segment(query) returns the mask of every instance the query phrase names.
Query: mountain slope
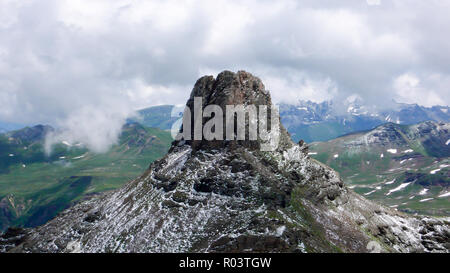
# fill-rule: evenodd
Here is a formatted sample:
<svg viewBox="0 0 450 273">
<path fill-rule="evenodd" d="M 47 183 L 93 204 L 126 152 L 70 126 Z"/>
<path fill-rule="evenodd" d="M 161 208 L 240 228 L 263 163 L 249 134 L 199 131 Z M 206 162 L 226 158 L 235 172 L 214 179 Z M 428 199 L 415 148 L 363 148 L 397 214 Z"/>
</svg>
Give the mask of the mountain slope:
<svg viewBox="0 0 450 273">
<path fill-rule="evenodd" d="M 40 125 L 9 133 L 0 137 L 0 157 L 3 164 L 0 170 L 0 230 L 4 230 L 10 225 L 32 227 L 45 223 L 59 212 L 88 195 L 120 187 L 127 181 L 136 177 L 146 169 L 149 163 L 163 156 L 168 150 L 171 140 L 170 134 L 158 129 L 147 128 L 137 124 L 128 124 L 124 126 L 118 145 L 114 145 L 106 154 L 93 154 L 81 145 L 72 145 L 60 143 L 54 146 L 52 154 L 48 157 L 43 150 L 45 133 L 54 130 L 50 127 Z"/>
<path fill-rule="evenodd" d="M 424 122 L 413 125 L 401 125 L 390 123 L 378 127 L 370 131 L 351 134 L 323 143 L 311 143 L 310 148 L 311 156 L 339 171 L 344 181 L 359 193 L 372 199 L 402 210 L 415 213 L 443 215 L 449 216 L 450 192 L 450 123 Z"/>
<path fill-rule="evenodd" d="M 448 251 L 449 231 L 448 220 L 412 217 L 381 206 L 360 197 L 345 186 L 337 173 L 330 168 L 308 157 L 304 147 L 293 143 L 285 129 L 281 126 L 280 143 L 274 152 L 266 152 L 259 150 L 264 140 L 248 141 L 175 141 L 165 158 L 154 162 L 142 176 L 130 182 L 120 189 L 77 204 L 43 226 L 18 234 L 14 230 L 3 236 L 3 246 L 13 252 L 284 252 L 366 252 L 369 242 L 380 247 L 380 251 Z M 206 75 L 196 82 L 187 105 L 192 106 L 194 96 L 202 96 L 205 106 L 213 103 L 223 107 L 227 104 L 242 104 L 271 105 L 270 96 L 259 79 L 246 72 L 234 73 L 225 70 L 215 78 Z"/>
</svg>

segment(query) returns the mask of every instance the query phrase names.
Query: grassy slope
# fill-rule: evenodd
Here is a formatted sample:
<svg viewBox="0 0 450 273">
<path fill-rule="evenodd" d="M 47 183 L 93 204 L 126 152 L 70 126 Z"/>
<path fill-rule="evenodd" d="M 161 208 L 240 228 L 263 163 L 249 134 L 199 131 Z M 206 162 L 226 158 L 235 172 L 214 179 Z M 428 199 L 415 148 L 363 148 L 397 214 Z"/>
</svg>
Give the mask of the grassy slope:
<svg viewBox="0 0 450 273">
<path fill-rule="evenodd" d="M 0 226 L 0 231 L 8 225 L 15 225 L 34 226 L 44 223 L 72 203 L 79 200 L 88 194 L 96 193 L 117 188 L 121 186 L 128 181 L 135 178 L 145 170 L 151 162 L 163 156 L 167 151 L 171 141 L 169 133 L 158 129 L 139 127 L 138 130 L 130 129 L 123 132 L 119 144 L 114 146 L 106 154 L 93 154 L 81 148 L 64 149 L 63 145 L 57 146 L 58 152 L 50 158 L 46 158 L 40 145 L 41 160 L 37 160 L 33 163 L 28 163 L 24 168 L 18 154 L 18 150 L 14 151 L 15 162 L 0 174 Z M 9 213 L 4 210 L 7 204 Z M 65 159 L 58 159 L 63 155 Z M 37 150 L 39 145 L 34 144 Z"/>
<path fill-rule="evenodd" d="M 376 200 L 382 203 L 405 211 L 436 215 L 450 215 L 450 202 L 448 197 L 437 197 L 442 194 L 449 191 L 450 181 L 449 167 L 442 167 L 450 164 L 449 157 L 440 157 L 429 156 L 438 150 L 436 142 L 432 145 L 423 141 L 410 139 L 403 133 L 408 131 L 406 126 L 399 126 L 399 131 L 404 139 L 407 140 L 407 145 L 393 145 L 388 147 L 372 145 L 349 146 L 348 143 L 362 137 L 365 133 L 347 135 L 324 143 L 311 143 L 309 152 L 316 153 L 312 157 L 330 166 L 339 172 L 346 183 L 358 193 L 370 199 Z M 405 182 L 412 182 L 403 189 L 389 193 L 389 192 Z M 391 148 L 398 151 L 394 154 L 386 151 Z M 439 169 L 434 175 L 429 172 Z M 435 198 L 431 200 L 423 201 L 429 198 Z M 427 188 L 426 194 L 422 191 Z"/>
</svg>

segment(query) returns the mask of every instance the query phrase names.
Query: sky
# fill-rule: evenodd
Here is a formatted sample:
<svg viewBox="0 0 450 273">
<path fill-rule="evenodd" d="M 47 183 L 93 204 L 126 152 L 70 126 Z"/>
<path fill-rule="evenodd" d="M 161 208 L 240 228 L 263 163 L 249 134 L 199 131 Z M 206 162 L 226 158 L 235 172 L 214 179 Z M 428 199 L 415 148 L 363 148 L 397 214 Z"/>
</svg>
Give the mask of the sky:
<svg viewBox="0 0 450 273">
<path fill-rule="evenodd" d="M 203 75 L 215 75 L 224 70 L 245 70 L 259 77 L 271 93 L 274 101 L 294 103 L 300 99 L 318 102 L 331 99 L 339 101 L 357 96 L 367 103 L 388 108 L 392 100 L 429 106 L 436 105 L 449 105 L 450 69 L 450 15 L 450 1 L 432 0 L 352 0 L 344 1 L 326 0 L 286 1 L 250 0 L 184 1 L 90 0 L 0 0 L 0 121 L 27 124 L 47 123 L 61 128 L 66 133 L 57 137 L 88 143 L 93 150 L 100 152 L 105 150 L 116 140 L 123 122 L 138 109 L 152 105 L 185 103 L 196 80 Z"/>
</svg>

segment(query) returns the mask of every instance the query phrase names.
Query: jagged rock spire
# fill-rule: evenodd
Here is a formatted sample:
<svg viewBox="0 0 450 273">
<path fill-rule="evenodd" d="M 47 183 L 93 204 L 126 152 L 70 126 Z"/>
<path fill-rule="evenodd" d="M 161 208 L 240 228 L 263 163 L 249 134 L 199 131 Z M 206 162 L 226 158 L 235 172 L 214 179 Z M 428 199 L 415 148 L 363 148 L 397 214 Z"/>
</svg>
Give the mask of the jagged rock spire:
<svg viewBox="0 0 450 273">
<path fill-rule="evenodd" d="M 194 140 L 194 130 L 195 118 L 194 114 L 195 102 L 195 98 L 201 98 L 202 102 L 202 109 L 204 109 L 209 105 L 218 105 L 222 110 L 223 116 L 223 120 L 226 120 L 226 106 L 236 106 L 240 105 L 249 106 L 253 105 L 258 112 L 256 123 L 259 124 L 260 113 L 259 106 L 267 106 L 267 125 L 270 131 L 271 124 L 270 119 L 272 113 L 271 108 L 273 106 L 269 92 L 266 90 L 264 85 L 260 79 L 245 71 L 239 71 L 236 73 L 229 71 L 223 71 L 215 78 L 212 76 L 204 76 L 197 80 L 188 100 L 186 106 L 191 112 L 191 120 L 190 124 L 191 140 L 186 141 L 195 149 L 206 148 L 231 147 L 242 146 L 255 149 L 260 148 L 261 142 L 260 138 L 256 141 L 249 140 L 249 134 L 248 119 L 246 119 L 245 129 L 246 131 L 245 141 L 240 140 L 232 141 L 226 141 L 226 126 L 224 122 L 223 127 L 223 141 L 203 141 Z M 279 121 L 280 119 L 278 111 L 275 118 L 278 120 L 280 135 L 278 143 L 278 150 L 289 148 L 293 145 L 290 139 L 289 133 Z M 202 124 L 206 124 L 213 117 L 202 117 Z M 175 141 L 173 146 L 183 144 L 186 142 Z M 258 133 L 260 129 L 258 126 Z"/>
</svg>

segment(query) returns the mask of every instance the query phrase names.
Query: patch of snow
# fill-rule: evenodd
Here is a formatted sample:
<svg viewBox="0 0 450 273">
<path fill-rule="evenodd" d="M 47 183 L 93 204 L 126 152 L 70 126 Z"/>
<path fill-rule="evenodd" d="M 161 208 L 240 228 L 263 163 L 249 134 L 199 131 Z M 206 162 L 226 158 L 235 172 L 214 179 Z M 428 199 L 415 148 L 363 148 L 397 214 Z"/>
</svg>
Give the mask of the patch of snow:
<svg viewBox="0 0 450 273">
<path fill-rule="evenodd" d="M 419 194 L 420 195 L 425 195 L 428 191 L 430 189 L 424 189 L 420 191 Z"/>
<path fill-rule="evenodd" d="M 395 208 L 399 206 L 397 205 L 394 205 L 390 206 L 390 208 Z"/>
<path fill-rule="evenodd" d="M 414 194 L 413 196 L 409 197 L 410 200 L 414 198 L 415 198 Z"/>
<path fill-rule="evenodd" d="M 371 194 L 377 191 L 375 190 L 373 190 L 364 194 L 366 196 Z"/>
<path fill-rule="evenodd" d="M 380 158 L 383 158 L 384 156 L 383 152 L 380 156 Z"/>
<path fill-rule="evenodd" d="M 71 253 L 81 253 L 81 246 L 80 242 L 76 241 L 71 241 L 67 244 L 66 249 L 67 251 Z"/>
<path fill-rule="evenodd" d="M 407 159 L 400 161 L 400 164 L 403 164 L 406 160 Z"/>
<path fill-rule="evenodd" d="M 394 180 L 386 182 L 385 184 L 387 185 L 392 184 L 395 182 L 395 178 Z"/>
<path fill-rule="evenodd" d="M 381 190 L 383 188 L 381 186 L 377 186 L 376 188 L 377 190 Z"/>
<path fill-rule="evenodd" d="M 397 149 L 388 149 L 387 152 L 394 154 L 398 153 L 397 152 Z"/>
<path fill-rule="evenodd" d="M 448 145 L 450 144 L 450 139 L 448 139 L 445 144 Z"/>
<path fill-rule="evenodd" d="M 391 190 L 389 190 L 389 192 L 385 195 L 390 195 L 391 193 L 399 191 L 403 189 L 409 185 L 410 184 L 412 183 L 410 182 L 406 183 L 403 183 L 401 184 L 397 187 Z"/>
<path fill-rule="evenodd" d="M 276 231 L 277 236 L 282 236 L 282 235 L 284 232 L 286 228 L 287 227 L 283 225 L 283 226 L 278 227 Z"/>
<path fill-rule="evenodd" d="M 9 154 L 9 157 L 13 157 L 15 155 L 13 154 Z"/>
<path fill-rule="evenodd" d="M 423 199 L 418 202 L 424 202 L 429 201 L 435 199 L 433 198 L 425 198 L 427 199 Z"/>
<path fill-rule="evenodd" d="M 446 164 L 442 164 L 438 167 L 443 168 L 445 168 L 450 166 L 450 165 Z"/>
<path fill-rule="evenodd" d="M 298 110 L 302 110 L 307 111 L 309 110 L 305 107 L 297 107 Z"/>
<path fill-rule="evenodd" d="M 439 167 L 439 169 L 432 170 L 431 169 L 430 174 L 435 174 L 442 169 L 440 169 Z"/>
<path fill-rule="evenodd" d="M 412 149 L 408 149 L 402 152 L 405 153 L 410 153 L 414 151 Z"/>
<path fill-rule="evenodd" d="M 67 146 L 72 146 L 69 142 L 64 140 L 63 142 L 62 140 L 62 144 L 66 145 Z"/>
<path fill-rule="evenodd" d="M 22 167 L 25 168 L 27 166 L 24 164 L 22 164 Z"/>
<path fill-rule="evenodd" d="M 367 165 L 371 164 L 370 163 L 370 161 L 366 161 Z"/>
<path fill-rule="evenodd" d="M 441 197 L 446 197 L 450 196 L 450 192 L 448 192 L 443 194 L 442 194 L 437 197 L 443 198 Z"/>
<path fill-rule="evenodd" d="M 336 154 L 332 157 L 337 158 L 339 157 L 339 154 Z"/>
<path fill-rule="evenodd" d="M 59 159 L 65 159 L 67 157 L 63 156 L 60 156 Z"/>
<path fill-rule="evenodd" d="M 317 152 L 309 152 L 308 155 L 317 155 Z"/>
<path fill-rule="evenodd" d="M 73 159 L 80 159 L 85 157 L 87 153 L 85 154 L 83 154 L 83 155 L 72 158 Z"/>
<path fill-rule="evenodd" d="M 439 109 L 444 113 L 447 113 L 448 111 L 448 109 L 444 108 Z"/>
</svg>

